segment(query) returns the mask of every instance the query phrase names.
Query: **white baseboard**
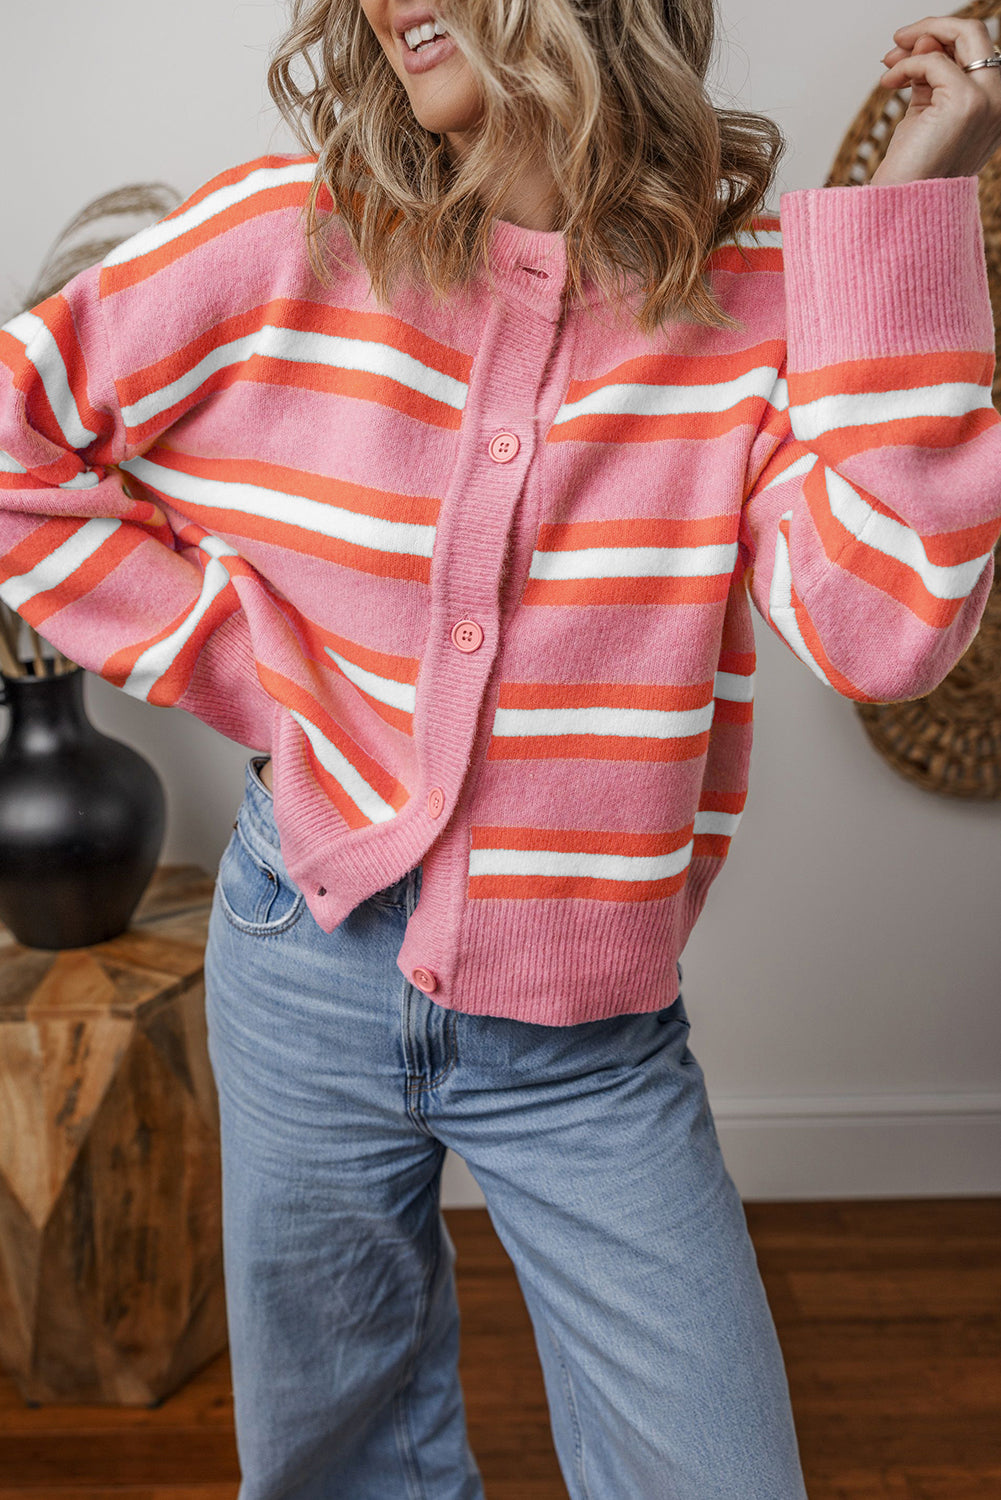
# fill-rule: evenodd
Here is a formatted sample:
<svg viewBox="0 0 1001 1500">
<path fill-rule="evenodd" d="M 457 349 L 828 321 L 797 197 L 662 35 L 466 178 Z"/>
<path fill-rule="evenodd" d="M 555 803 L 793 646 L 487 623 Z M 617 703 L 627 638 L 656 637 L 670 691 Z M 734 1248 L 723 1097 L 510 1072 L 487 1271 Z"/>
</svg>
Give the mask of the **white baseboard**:
<svg viewBox="0 0 1001 1500">
<path fill-rule="evenodd" d="M 977 1196 L 1001 1194 L 1001 1094 L 965 1094 L 858 1096 L 766 1099 L 729 1097 L 711 1103 L 726 1166 L 744 1200 Z M 465 1162 L 451 1151 L 445 1161 L 441 1199 L 443 1207 L 485 1207 L 485 1198 Z"/>
</svg>

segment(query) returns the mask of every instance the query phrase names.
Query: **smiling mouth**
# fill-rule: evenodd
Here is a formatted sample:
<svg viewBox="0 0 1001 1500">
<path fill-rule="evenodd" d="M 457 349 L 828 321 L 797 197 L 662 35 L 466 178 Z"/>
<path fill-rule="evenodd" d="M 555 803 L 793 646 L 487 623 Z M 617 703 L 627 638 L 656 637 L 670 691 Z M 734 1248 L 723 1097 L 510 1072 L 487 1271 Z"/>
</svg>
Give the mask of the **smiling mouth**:
<svg viewBox="0 0 1001 1500">
<path fill-rule="evenodd" d="M 441 21 L 435 20 L 410 28 L 402 34 L 402 40 L 406 49 L 415 54 L 427 47 L 432 46 L 440 37 L 450 35 Z M 424 31 L 430 31 L 430 35 L 426 35 Z"/>
</svg>

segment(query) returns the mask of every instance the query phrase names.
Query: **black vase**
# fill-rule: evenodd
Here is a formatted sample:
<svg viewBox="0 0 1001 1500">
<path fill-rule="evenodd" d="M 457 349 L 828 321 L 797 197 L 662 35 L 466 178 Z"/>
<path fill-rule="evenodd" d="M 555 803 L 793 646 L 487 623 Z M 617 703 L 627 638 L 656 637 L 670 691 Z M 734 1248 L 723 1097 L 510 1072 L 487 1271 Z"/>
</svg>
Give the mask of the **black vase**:
<svg viewBox="0 0 1001 1500">
<path fill-rule="evenodd" d="M 6 677 L 0 674 L 0 701 L 10 706 L 10 730 L 0 745 L 0 917 L 20 944 L 45 950 L 81 947 L 106 941 L 124 932 L 155 870 L 166 829 L 166 799 L 162 781 L 150 763 L 133 748 L 98 731 L 87 718 L 83 698 L 84 671 L 77 666 L 64 674 L 47 677 Z"/>
</svg>

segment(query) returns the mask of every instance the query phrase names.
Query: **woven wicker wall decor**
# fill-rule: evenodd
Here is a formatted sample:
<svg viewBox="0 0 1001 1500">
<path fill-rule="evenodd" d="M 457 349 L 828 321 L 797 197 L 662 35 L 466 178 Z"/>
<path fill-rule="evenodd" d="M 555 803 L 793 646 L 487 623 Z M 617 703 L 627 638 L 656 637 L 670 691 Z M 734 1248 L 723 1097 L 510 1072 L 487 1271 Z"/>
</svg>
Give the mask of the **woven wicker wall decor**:
<svg viewBox="0 0 1001 1500">
<path fill-rule="evenodd" d="M 995 552 L 995 578 L 978 634 L 947 677 L 932 692 L 920 698 L 887 704 L 854 704 L 873 746 L 898 773 L 928 790 L 959 798 L 1001 799 L 1001 541 Z M 906 112 L 908 97 L 903 91 L 891 92 L 877 85 L 848 129 L 824 186 L 866 184 L 884 158 L 896 125 Z M 989 287 L 996 332 L 1001 324 L 1001 155 L 999 151 L 979 174 L 979 199 L 984 235 Z M 976 0 L 951 14 L 985 21 L 993 42 L 998 40 L 1001 0 Z M 992 402 L 1001 413 L 1001 363 L 992 385 Z M 1001 357 L 1001 335 L 996 336 L 995 353 Z"/>
</svg>

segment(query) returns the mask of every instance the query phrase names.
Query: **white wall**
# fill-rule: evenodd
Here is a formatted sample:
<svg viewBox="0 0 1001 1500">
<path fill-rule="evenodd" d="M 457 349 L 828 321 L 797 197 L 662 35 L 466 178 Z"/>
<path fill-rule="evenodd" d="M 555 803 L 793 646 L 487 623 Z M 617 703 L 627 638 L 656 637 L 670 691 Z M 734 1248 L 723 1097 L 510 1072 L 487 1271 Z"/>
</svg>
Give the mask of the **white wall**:
<svg viewBox="0 0 1001 1500">
<path fill-rule="evenodd" d="M 728 1165 L 745 1198 L 998 1192 L 1001 1184 L 1001 804 L 962 803 L 925 793 L 895 775 L 870 747 L 853 706 L 825 687 L 756 619 L 759 654 L 756 736 L 748 807 L 727 865 L 683 956 L 685 998 Z M 185 195 L 222 168 L 265 152 L 300 149 L 273 109 L 263 81 L 270 45 L 282 27 L 284 8 L 271 0 L 175 0 L 168 6 L 125 0 L 52 0 L 37 6 L 0 1 L 0 43 L 6 71 L 0 96 L 2 237 L 0 253 L 0 319 L 10 316 L 58 232 L 89 198 L 130 181 L 165 180 Z M 914 17 L 898 0 L 844 0 L 832 28 L 830 8 L 788 0 L 723 0 L 725 30 L 712 83 L 717 102 L 768 113 L 791 141 L 774 193 L 823 184 L 845 128 L 877 79 L 895 28 Z M 167 861 L 193 860 L 214 871 L 242 794 L 245 751 L 179 711 L 150 708 L 88 674 L 86 698 L 94 723 L 148 755 L 169 788 Z M 444 1203 L 482 1202 L 462 1162 L 452 1156 L 446 1170 Z"/>
</svg>

